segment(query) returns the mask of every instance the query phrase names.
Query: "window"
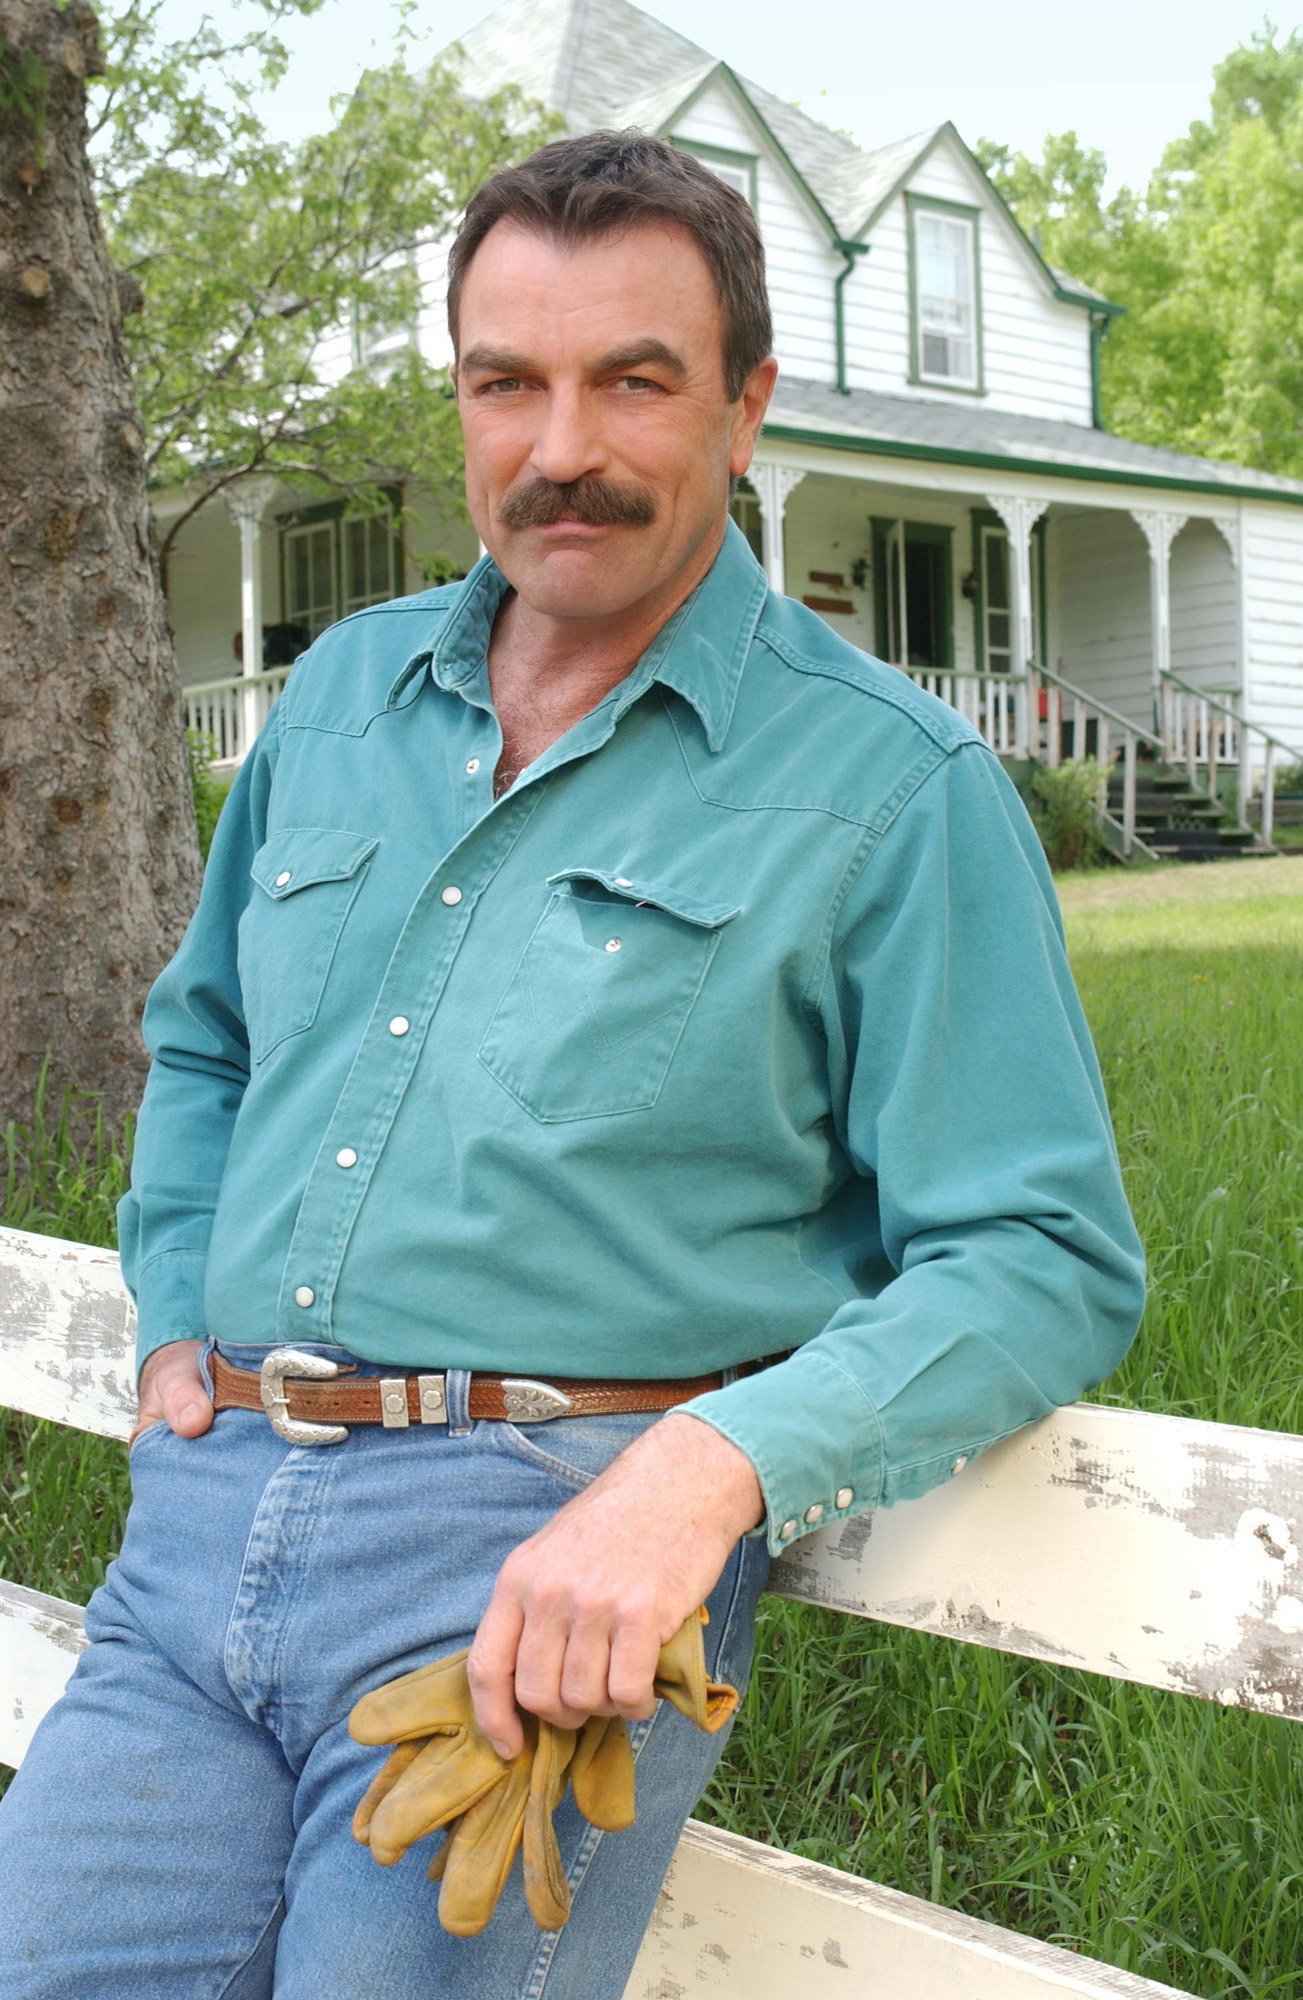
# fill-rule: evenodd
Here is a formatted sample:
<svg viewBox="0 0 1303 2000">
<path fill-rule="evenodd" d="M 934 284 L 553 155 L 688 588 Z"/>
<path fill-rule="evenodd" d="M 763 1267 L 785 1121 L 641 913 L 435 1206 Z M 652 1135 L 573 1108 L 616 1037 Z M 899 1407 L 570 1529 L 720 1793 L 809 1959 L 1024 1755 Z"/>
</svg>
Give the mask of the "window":
<svg viewBox="0 0 1303 2000">
<path fill-rule="evenodd" d="M 1009 672 L 1012 666 L 1014 614 L 1012 568 L 1007 531 L 996 515 L 982 508 L 973 512 L 975 656 L 980 671 Z M 1032 616 L 1032 658 L 1043 663 L 1046 658 L 1046 600 L 1044 546 L 1044 517 L 1034 525 L 1029 547 L 1029 570 Z"/>
<path fill-rule="evenodd" d="M 280 517 L 282 597 L 282 621 L 305 628 L 310 641 L 337 620 L 367 605 L 386 601 L 401 592 L 403 581 L 403 547 L 391 513 L 369 518 L 345 517 L 342 501 L 302 509 Z M 397 492 L 391 493 L 391 507 L 399 504 Z"/>
<path fill-rule="evenodd" d="M 730 502 L 729 511 L 732 518 L 743 533 L 756 559 L 764 564 L 764 548 L 760 505 L 758 497 L 748 482 L 744 480 L 739 483 Z"/>
<path fill-rule="evenodd" d="M 979 212 L 911 195 L 908 201 L 910 236 L 912 351 L 911 381 L 982 393 L 979 245 Z"/>
<path fill-rule="evenodd" d="M 417 315 L 399 314 L 387 319 L 368 312 L 354 300 L 350 309 L 351 364 L 355 367 L 376 363 L 418 344 Z M 415 252 L 409 249 L 387 260 L 386 269 L 410 269 L 414 274 L 418 269 Z"/>
<path fill-rule="evenodd" d="M 757 205 L 757 161 L 755 156 L 676 137 L 672 142 L 676 147 L 698 159 L 722 180 L 745 198 L 754 210 Z"/>
</svg>

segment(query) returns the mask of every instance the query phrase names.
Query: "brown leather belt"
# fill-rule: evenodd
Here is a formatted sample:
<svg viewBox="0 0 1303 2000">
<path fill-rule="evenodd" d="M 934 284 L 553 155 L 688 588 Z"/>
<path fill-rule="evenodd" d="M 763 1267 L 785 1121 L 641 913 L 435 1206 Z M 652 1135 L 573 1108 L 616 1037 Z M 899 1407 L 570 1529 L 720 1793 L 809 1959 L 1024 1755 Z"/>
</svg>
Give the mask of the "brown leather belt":
<svg viewBox="0 0 1303 2000">
<path fill-rule="evenodd" d="M 375 1422 L 391 1428 L 446 1422 L 448 1414 L 444 1374 L 416 1372 L 343 1380 L 353 1369 L 311 1352 L 285 1347 L 267 1355 L 260 1370 L 240 1369 L 214 1350 L 210 1357 L 215 1409 L 238 1408 L 266 1413 L 279 1435 L 294 1443 L 336 1443 L 348 1433 L 340 1426 Z M 670 1380 L 593 1380 L 512 1376 L 472 1372 L 469 1393 L 469 1417 L 532 1424 L 558 1417 L 664 1411 L 723 1384 L 721 1373 Z M 745 1364 L 742 1373 L 759 1364 Z"/>
</svg>

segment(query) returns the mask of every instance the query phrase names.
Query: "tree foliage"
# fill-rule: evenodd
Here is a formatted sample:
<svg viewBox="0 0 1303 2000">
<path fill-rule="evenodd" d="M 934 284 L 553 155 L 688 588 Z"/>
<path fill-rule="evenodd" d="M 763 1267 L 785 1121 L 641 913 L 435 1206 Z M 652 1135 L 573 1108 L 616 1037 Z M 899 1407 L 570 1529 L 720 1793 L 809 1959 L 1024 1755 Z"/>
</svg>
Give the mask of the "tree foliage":
<svg viewBox="0 0 1303 2000">
<path fill-rule="evenodd" d="M 1269 24 L 1217 66 L 1208 116 L 1169 144 L 1143 193 L 1127 187 L 1105 199 L 1105 157 L 1070 132 L 1048 137 L 1040 160 L 983 140 L 976 150 L 1023 227 L 1037 236 L 1048 259 L 1128 309 L 1112 328 L 1104 348 L 1103 403 L 1107 426 L 1132 438 L 1303 477 L 1303 32 L 1281 37 Z"/>
<path fill-rule="evenodd" d="M 383 485 L 406 477 L 457 487 L 461 447 L 445 373 L 406 345 L 378 364 L 354 365 L 348 328 L 410 324 L 418 303 L 417 249 L 445 235 L 474 187 L 494 169 L 552 135 L 552 123 L 511 88 L 476 103 L 462 93 L 453 57 L 417 66 L 408 0 L 398 5 L 397 55 L 333 104 L 330 130 L 299 143 L 280 139 L 265 125 L 259 98 L 284 76 L 288 54 L 276 29 L 292 14 L 317 14 L 324 0 L 248 0 L 262 15 L 245 35 L 225 41 L 207 17 L 183 40 L 162 35 L 163 0 L 123 0 L 103 13 L 107 66 L 93 109 L 92 153 L 110 248 L 122 273 L 128 343 L 146 427 L 148 468 L 153 483 L 185 483 L 189 504 L 168 522 L 163 555 L 187 520 L 223 488 L 254 472 L 281 475 L 368 510 L 384 504 Z"/>
</svg>

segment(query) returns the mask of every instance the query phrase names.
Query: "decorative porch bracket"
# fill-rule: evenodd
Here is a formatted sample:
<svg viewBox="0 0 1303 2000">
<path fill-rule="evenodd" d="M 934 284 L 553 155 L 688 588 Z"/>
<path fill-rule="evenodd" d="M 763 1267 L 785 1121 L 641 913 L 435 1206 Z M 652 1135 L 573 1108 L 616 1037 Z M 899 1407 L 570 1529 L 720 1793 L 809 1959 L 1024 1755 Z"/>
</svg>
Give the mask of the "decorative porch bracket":
<svg viewBox="0 0 1303 2000">
<path fill-rule="evenodd" d="M 779 593 L 785 590 L 784 516 L 787 502 L 792 492 L 805 475 L 803 471 L 769 461 L 755 460 L 747 475 L 758 499 L 761 523 L 764 568 L 771 588 Z"/>
<path fill-rule="evenodd" d="M 1037 749 L 1038 717 L 1033 715 L 1029 695 L 1028 671 L 1033 652 L 1033 616 L 1030 555 L 1030 537 L 1037 521 L 1047 510 L 1049 502 L 1016 495 L 987 493 L 987 503 L 1005 525 L 1010 553 L 1012 615 L 1010 636 L 1011 674 L 1016 683 L 1015 755 L 1034 758 Z"/>
<path fill-rule="evenodd" d="M 241 707 L 241 739 L 237 752 L 241 760 L 250 750 L 258 730 L 257 688 L 254 678 L 262 673 L 262 639 L 263 613 L 260 550 L 261 524 L 277 490 L 278 481 L 266 476 L 250 476 L 226 491 L 224 499 L 229 514 L 240 534 L 241 584 L 242 674 L 249 683 L 244 690 Z"/>
<path fill-rule="evenodd" d="M 1150 555 L 1151 665 L 1154 719 L 1157 727 L 1160 721 L 1160 704 L 1163 676 L 1171 671 L 1171 626 L 1170 553 L 1172 544 L 1189 516 L 1156 509 L 1131 509 L 1132 517 L 1145 535 Z"/>
</svg>

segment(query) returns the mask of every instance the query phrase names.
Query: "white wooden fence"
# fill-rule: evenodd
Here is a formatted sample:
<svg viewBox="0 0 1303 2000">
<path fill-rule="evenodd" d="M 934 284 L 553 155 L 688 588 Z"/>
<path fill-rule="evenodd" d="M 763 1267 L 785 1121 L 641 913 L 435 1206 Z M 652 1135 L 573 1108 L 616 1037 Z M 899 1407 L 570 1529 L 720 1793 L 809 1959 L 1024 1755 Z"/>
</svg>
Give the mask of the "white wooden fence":
<svg viewBox="0 0 1303 2000">
<path fill-rule="evenodd" d="M 873 1619 L 1294 1720 L 1303 1720 L 1303 1438 L 1085 1404 L 1068 1406 L 990 1450 L 922 1500 L 807 1537 L 774 1567 L 777 1593 Z M 625 1998 L 671 2000 L 724 1994 L 762 2000 L 1172 2000 L 1175 1990 L 763 1845 L 689 1822 Z M 125 1440 L 134 1416 L 132 1311 L 112 1252 L 0 1229 L 0 1405 Z M 80 1607 L 0 1580 L 0 1760 L 19 1763 L 36 1724 L 61 1691 L 82 1644 Z"/>
<path fill-rule="evenodd" d="M 234 770 L 243 760 L 292 670 L 286 665 L 244 675 L 230 676 L 182 687 L 187 727 L 209 735 L 215 743 L 214 766 Z"/>
</svg>

